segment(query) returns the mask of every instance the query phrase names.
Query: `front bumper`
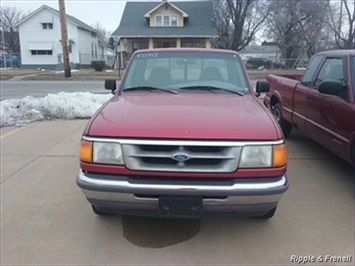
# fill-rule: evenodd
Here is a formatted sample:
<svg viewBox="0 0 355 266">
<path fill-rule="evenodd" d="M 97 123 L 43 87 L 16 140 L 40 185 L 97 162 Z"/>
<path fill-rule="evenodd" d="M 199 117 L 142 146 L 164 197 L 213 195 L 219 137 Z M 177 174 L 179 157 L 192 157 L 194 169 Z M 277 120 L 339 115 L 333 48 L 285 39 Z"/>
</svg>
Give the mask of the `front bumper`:
<svg viewBox="0 0 355 266">
<path fill-rule="evenodd" d="M 266 178 L 255 178 L 212 180 L 206 178 L 202 180 L 196 179 L 187 179 L 177 178 L 173 179 L 163 178 L 155 178 L 137 177 L 97 174 L 80 171 L 77 177 L 77 183 L 90 203 L 99 208 L 122 214 L 130 214 L 144 216 L 159 216 L 159 198 L 166 195 L 177 196 L 189 196 L 202 198 L 203 214 L 214 213 L 221 213 L 256 214 L 264 213 L 270 210 L 276 206 L 282 195 L 288 188 L 288 181 L 286 175 L 278 177 Z"/>
</svg>

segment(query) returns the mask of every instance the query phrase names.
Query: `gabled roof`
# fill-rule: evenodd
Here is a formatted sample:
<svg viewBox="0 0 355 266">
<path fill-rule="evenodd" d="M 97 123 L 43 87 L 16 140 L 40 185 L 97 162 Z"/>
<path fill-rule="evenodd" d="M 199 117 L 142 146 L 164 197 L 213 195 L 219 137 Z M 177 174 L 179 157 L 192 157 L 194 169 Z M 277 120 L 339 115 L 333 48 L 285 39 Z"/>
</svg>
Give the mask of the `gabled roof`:
<svg viewBox="0 0 355 266">
<path fill-rule="evenodd" d="M 182 10 L 177 7 L 170 2 L 166 1 L 164 1 L 162 2 L 154 8 L 148 12 L 144 15 L 145 18 L 149 18 L 151 14 L 162 6 L 164 5 L 168 5 L 182 14 L 184 18 L 187 18 L 188 16 L 189 15 Z"/>
<path fill-rule="evenodd" d="M 188 19 L 184 23 L 184 27 L 149 27 L 149 21 L 144 17 L 147 13 L 151 12 L 161 5 L 161 3 L 144 1 L 146 2 L 127 2 L 122 16 L 121 23 L 111 36 L 116 37 L 124 38 L 131 37 L 144 37 L 142 38 L 152 37 L 218 37 L 217 30 L 212 20 L 214 19 L 213 5 L 212 1 L 203 1 L 167 2 L 188 15 Z"/>
<path fill-rule="evenodd" d="M 35 10 L 25 17 L 19 22 L 14 26 L 17 27 L 44 9 L 46 9 L 59 16 L 61 16 L 60 15 L 59 11 L 46 5 L 42 5 L 42 6 Z M 90 26 L 78 19 L 70 15 L 66 14 L 66 19 L 78 27 L 85 30 L 93 32 L 97 32 L 97 30 L 96 30 Z"/>
</svg>

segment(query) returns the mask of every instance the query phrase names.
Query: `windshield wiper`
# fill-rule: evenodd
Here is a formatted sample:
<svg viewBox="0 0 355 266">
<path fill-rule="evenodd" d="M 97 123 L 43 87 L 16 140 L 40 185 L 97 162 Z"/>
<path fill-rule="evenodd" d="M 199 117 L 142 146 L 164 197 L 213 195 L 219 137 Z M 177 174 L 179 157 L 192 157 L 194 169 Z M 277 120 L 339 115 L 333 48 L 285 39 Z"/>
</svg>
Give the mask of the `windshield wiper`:
<svg viewBox="0 0 355 266">
<path fill-rule="evenodd" d="M 140 90 L 145 91 L 143 90 L 150 91 L 156 90 L 163 91 L 171 93 L 175 94 L 179 93 L 175 90 L 172 90 L 158 87 L 150 86 L 137 86 L 135 87 L 131 87 L 121 90 L 124 91 L 136 91 Z"/>
<path fill-rule="evenodd" d="M 226 91 L 228 92 L 237 94 L 241 96 L 244 96 L 244 93 L 237 91 L 224 88 L 212 86 L 207 86 L 199 85 L 197 86 L 188 86 L 179 88 L 179 90 L 199 90 L 214 91 L 219 90 Z"/>
</svg>

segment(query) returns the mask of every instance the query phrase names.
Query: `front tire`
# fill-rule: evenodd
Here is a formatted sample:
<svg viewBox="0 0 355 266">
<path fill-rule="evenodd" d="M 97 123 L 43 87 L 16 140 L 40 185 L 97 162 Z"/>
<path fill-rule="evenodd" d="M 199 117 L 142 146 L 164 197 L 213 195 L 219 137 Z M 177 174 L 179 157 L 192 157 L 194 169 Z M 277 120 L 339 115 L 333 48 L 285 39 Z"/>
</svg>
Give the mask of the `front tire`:
<svg viewBox="0 0 355 266">
<path fill-rule="evenodd" d="M 272 109 L 272 112 L 274 116 L 281 128 L 286 139 L 290 134 L 291 132 L 293 127 L 292 124 L 291 124 L 283 118 L 282 111 L 280 103 L 276 103 Z"/>
</svg>

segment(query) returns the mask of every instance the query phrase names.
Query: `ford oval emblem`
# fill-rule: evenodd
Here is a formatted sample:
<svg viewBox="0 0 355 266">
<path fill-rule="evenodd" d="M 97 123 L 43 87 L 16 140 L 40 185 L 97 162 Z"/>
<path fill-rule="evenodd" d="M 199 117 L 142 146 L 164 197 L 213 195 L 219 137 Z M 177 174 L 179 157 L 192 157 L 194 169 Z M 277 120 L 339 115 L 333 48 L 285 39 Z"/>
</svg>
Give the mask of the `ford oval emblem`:
<svg viewBox="0 0 355 266">
<path fill-rule="evenodd" d="M 178 153 L 180 154 L 176 154 L 171 157 L 176 161 L 180 162 L 184 162 L 190 159 L 190 156 L 186 154 Z"/>
</svg>

